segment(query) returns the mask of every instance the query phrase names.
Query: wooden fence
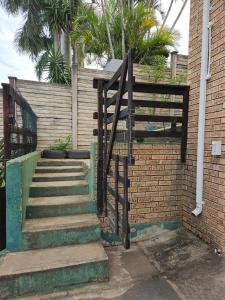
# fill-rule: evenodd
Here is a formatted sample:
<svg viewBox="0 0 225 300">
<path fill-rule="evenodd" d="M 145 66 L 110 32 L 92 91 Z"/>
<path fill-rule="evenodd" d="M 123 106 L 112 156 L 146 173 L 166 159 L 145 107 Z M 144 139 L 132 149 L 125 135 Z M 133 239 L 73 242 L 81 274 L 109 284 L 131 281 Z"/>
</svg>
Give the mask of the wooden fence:
<svg viewBox="0 0 225 300">
<path fill-rule="evenodd" d="M 42 149 L 49 146 L 51 144 L 58 138 L 64 138 L 72 134 L 72 91 L 70 87 L 62 85 L 52 84 L 18 79 L 16 84 L 18 92 L 27 100 L 38 117 L 38 149 Z M 73 122 L 76 122 L 77 132 L 74 133 L 78 149 L 89 149 L 91 143 L 96 141 L 96 137 L 93 137 L 93 128 L 96 128 L 97 121 L 93 119 L 93 114 L 97 108 L 97 91 L 93 89 L 93 78 L 112 78 L 112 72 L 107 72 L 103 70 L 83 69 L 78 70 L 77 83 L 77 96 L 74 101 L 77 109 L 77 116 L 73 116 Z M 175 56 L 174 57 L 173 67 L 169 67 L 163 80 L 164 83 L 168 83 L 175 74 L 186 74 L 187 70 L 187 56 L 181 55 Z M 135 65 L 134 66 L 134 74 L 137 82 L 147 82 L 151 81 L 148 76 L 148 72 L 145 66 Z M 2 101 L 0 101 L 0 139 L 3 135 L 3 130 Z M 2 98 L 0 90 L 0 99 Z"/>
</svg>

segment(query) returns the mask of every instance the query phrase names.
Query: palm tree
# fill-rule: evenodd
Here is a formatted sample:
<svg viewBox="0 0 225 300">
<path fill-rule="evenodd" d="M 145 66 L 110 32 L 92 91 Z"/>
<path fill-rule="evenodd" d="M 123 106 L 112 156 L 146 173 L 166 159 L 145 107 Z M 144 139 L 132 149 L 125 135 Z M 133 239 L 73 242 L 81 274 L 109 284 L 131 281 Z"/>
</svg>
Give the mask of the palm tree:
<svg viewBox="0 0 225 300">
<path fill-rule="evenodd" d="M 20 52 L 24 52 L 29 55 L 33 59 L 43 50 L 52 42 L 50 35 L 46 35 L 46 22 L 43 20 L 42 13 L 44 2 L 44 0 L 40 1 L 36 0 L 32 1 L 26 0 L 0 0 L 1 6 L 6 9 L 8 13 L 15 15 L 22 14 L 24 19 L 24 24 L 18 31 L 15 38 L 15 43 L 17 47 Z"/>
<path fill-rule="evenodd" d="M 103 17 L 104 19 L 107 32 L 107 35 L 109 43 L 111 54 L 113 59 L 114 57 L 115 59 L 115 57 L 112 41 L 110 30 L 109 21 L 110 21 L 109 18 L 110 14 L 108 10 L 106 8 L 106 4 L 104 0 L 101 0 L 101 4 L 103 13 Z"/>
<path fill-rule="evenodd" d="M 170 29 L 172 31 L 173 31 L 179 19 L 183 12 L 185 7 L 188 2 L 188 0 L 182 0 L 183 4 L 176 18 L 173 23 L 173 24 Z M 161 27 L 163 30 L 163 28 L 165 25 L 167 21 L 170 14 L 171 14 L 173 5 L 176 1 L 177 0 L 171 0 L 170 3 L 170 4 L 165 17 L 163 20 L 163 23 Z"/>
<path fill-rule="evenodd" d="M 46 51 L 41 55 L 38 57 L 36 67 L 36 73 L 39 80 L 43 79 L 45 73 L 47 75 L 45 79 L 50 82 L 53 83 L 66 84 L 70 84 L 71 82 L 71 71 L 69 67 L 59 49 L 58 49 L 53 46 Z"/>
<path fill-rule="evenodd" d="M 44 56 L 46 62 L 47 57 L 51 58 L 55 56 L 48 55 L 52 52 L 52 46 L 54 43 L 55 50 L 55 54 L 60 51 L 69 66 L 71 62 L 71 51 L 70 40 L 69 38 L 72 25 L 72 19 L 76 14 L 80 0 L 4 0 L 0 0 L 0 4 L 11 14 L 17 14 L 22 13 L 25 21 L 23 26 L 18 31 L 15 38 L 15 43 L 19 51 L 30 55 L 33 60 L 39 63 Z M 57 76 L 55 81 L 58 81 Z M 48 70 L 51 71 L 52 67 Z"/>
<path fill-rule="evenodd" d="M 172 9 L 172 7 L 174 3 L 175 0 L 171 0 L 170 3 L 170 4 L 165 17 L 163 20 L 163 22 L 161 28 L 165 28 L 164 27 L 169 16 Z"/>
<path fill-rule="evenodd" d="M 0 0 L 0 3 L 9 13 L 14 14 L 22 13 L 25 21 L 24 25 L 18 31 L 15 41 L 19 51 L 30 53 L 32 57 L 36 57 L 41 50 L 47 48 L 53 39 L 55 47 L 61 49 L 61 36 L 63 31 L 69 35 L 71 28 L 73 17 L 76 15 L 78 6 L 80 0 L 31 0 L 33 1 L 25 0 Z"/>
<path fill-rule="evenodd" d="M 121 8 L 117 5 L 110 19 L 110 32 L 115 55 L 116 58 L 122 59 L 124 55 L 123 51 L 124 47 L 121 37 L 121 30 L 124 29 L 125 50 L 126 54 L 130 48 L 135 48 L 136 50 L 134 61 L 138 63 L 150 64 L 154 56 L 159 55 L 167 57 L 169 53 L 168 46 L 173 46 L 175 41 L 175 36 L 166 29 L 161 30 L 157 29 L 159 24 L 158 23 L 155 16 L 155 8 L 143 2 L 140 2 L 135 5 L 131 11 L 129 6 L 124 5 L 123 10 L 123 17 L 124 23 L 121 27 L 122 18 L 121 17 Z M 73 41 L 82 45 L 83 51 L 83 55 L 88 54 L 93 54 L 100 60 L 105 57 L 108 60 L 112 58 L 107 36 L 107 29 L 104 20 L 104 15 L 98 16 L 95 10 L 91 7 L 86 7 L 79 11 L 79 16 L 74 18 L 72 34 L 71 37 Z M 115 0 L 110 0 L 108 6 L 105 7 L 106 10 L 114 4 Z"/>
<path fill-rule="evenodd" d="M 185 7 L 188 2 L 188 0 L 183 0 L 183 4 L 174 22 L 172 26 L 171 27 L 171 31 L 174 29 L 179 19 L 183 12 Z"/>
</svg>

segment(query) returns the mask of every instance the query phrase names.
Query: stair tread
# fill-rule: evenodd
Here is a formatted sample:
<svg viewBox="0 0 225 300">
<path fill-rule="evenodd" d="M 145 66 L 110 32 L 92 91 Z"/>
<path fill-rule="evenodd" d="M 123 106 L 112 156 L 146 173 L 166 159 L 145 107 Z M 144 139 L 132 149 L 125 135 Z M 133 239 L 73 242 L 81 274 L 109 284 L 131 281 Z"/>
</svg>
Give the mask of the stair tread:
<svg viewBox="0 0 225 300">
<path fill-rule="evenodd" d="M 8 277 L 36 272 L 45 271 L 53 269 L 57 269 L 89 263 L 94 262 L 104 261 L 108 260 L 108 258 L 103 247 L 98 241 L 94 243 L 75 245 L 64 246 L 53 248 L 42 249 L 34 250 L 30 250 L 22 252 L 11 253 L 7 253 L 4 257 L 0 258 L 0 277 Z"/>
<path fill-rule="evenodd" d="M 37 161 L 39 162 L 37 163 L 42 162 L 65 162 L 63 163 L 68 162 L 81 162 L 82 164 L 83 159 L 67 159 L 69 158 L 63 159 L 51 159 L 43 158 Z"/>
<path fill-rule="evenodd" d="M 86 203 L 92 201 L 89 199 L 89 195 L 74 195 L 70 196 L 61 196 L 47 197 L 43 197 L 29 198 L 28 205 L 31 206 L 47 206 L 64 205 L 73 204 Z"/>
<path fill-rule="evenodd" d="M 37 165 L 36 170 L 47 170 L 49 169 L 58 171 L 56 170 L 62 170 L 66 169 L 68 170 L 75 169 L 80 170 L 84 168 L 81 166 L 73 165 L 75 166 L 69 166 L 66 165 L 62 166 L 38 166 Z"/>
<path fill-rule="evenodd" d="M 32 188 L 37 188 L 58 187 L 56 188 L 61 187 L 78 186 L 87 186 L 88 184 L 86 180 L 71 180 L 69 181 L 59 181 L 41 182 L 31 182 L 33 183 L 29 186 Z"/>
<path fill-rule="evenodd" d="M 61 177 L 69 177 L 74 176 L 78 177 L 79 176 L 83 176 L 85 175 L 84 172 L 77 172 L 75 173 L 71 172 L 69 173 L 38 173 L 34 174 L 33 178 L 41 178 L 45 177 L 43 178 L 50 177 L 54 178 Z"/>
<path fill-rule="evenodd" d="M 94 226 L 99 225 L 99 221 L 96 215 L 97 214 L 93 214 L 89 213 L 90 214 L 84 214 L 68 216 L 63 216 L 51 217 L 43 218 L 42 217 L 41 222 L 39 218 L 29 219 L 25 220 L 23 228 L 23 233 L 30 232 L 34 232 L 49 231 L 53 230 L 70 229 L 75 229 L 85 227 Z"/>
</svg>

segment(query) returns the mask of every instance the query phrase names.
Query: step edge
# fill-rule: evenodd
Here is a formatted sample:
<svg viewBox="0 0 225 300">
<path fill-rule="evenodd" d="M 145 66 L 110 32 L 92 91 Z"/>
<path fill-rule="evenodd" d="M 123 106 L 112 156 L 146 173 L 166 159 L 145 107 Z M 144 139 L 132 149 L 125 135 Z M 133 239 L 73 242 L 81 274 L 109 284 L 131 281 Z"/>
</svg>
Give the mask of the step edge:
<svg viewBox="0 0 225 300">
<path fill-rule="evenodd" d="M 28 207 L 45 207 L 49 206 L 51 207 L 64 206 L 75 205 L 86 204 L 90 202 L 92 202 L 92 200 L 86 199 L 78 201 L 73 201 L 66 203 L 55 203 L 53 200 L 52 203 L 42 203 L 44 204 L 36 203 L 32 203 L 28 200 L 27 208 Z"/>
<path fill-rule="evenodd" d="M 65 184 L 67 182 L 71 184 L 67 185 L 64 185 L 60 186 L 60 188 L 69 187 L 84 187 L 88 186 L 88 182 L 84 180 L 85 182 L 80 183 L 80 181 L 81 181 L 83 180 L 79 180 L 79 184 L 78 185 L 77 181 L 74 182 L 70 180 L 66 181 L 62 181 L 62 184 Z M 31 183 L 30 188 L 34 188 L 32 189 L 39 188 L 52 188 L 59 187 L 59 182 L 60 181 L 51 181 L 51 183 L 55 183 L 55 185 L 53 184 L 49 186 L 41 185 L 43 182 L 35 182 L 35 183 L 33 182 Z M 70 183 L 73 182 L 73 184 Z M 50 183 L 49 181 L 48 184 Z"/>
<path fill-rule="evenodd" d="M 46 232 L 58 231 L 67 230 L 76 230 L 87 229 L 95 227 L 100 226 L 100 224 L 99 220 L 95 220 L 97 221 L 90 221 L 87 225 L 87 221 L 82 222 L 75 224 L 61 225 L 63 226 L 58 225 L 54 225 L 51 227 L 45 227 L 33 229 L 25 228 L 22 229 L 22 233 L 27 234 L 37 233 Z M 31 220 L 37 219 L 40 223 L 40 218 L 34 218 Z M 49 218 L 53 218 L 55 217 L 51 217 Z M 80 214 L 79 216 L 81 216 Z M 53 227 L 54 226 L 56 227 Z"/>
<path fill-rule="evenodd" d="M 83 260 L 82 260 L 78 262 L 71 263 L 63 266 L 64 265 L 58 266 L 51 266 L 50 268 L 48 264 L 46 267 L 47 268 L 35 268 L 32 270 L 28 271 L 28 270 L 24 272 L 18 271 L 12 274 L 7 274 L 1 275 L 0 273 L 0 280 L 9 279 L 9 278 L 12 279 L 15 277 L 20 276 L 30 275 L 29 274 L 45 272 L 56 270 L 67 269 L 67 268 L 79 266 L 88 264 L 93 263 L 105 262 L 109 262 L 109 259 L 104 249 L 105 254 L 100 257 Z M 37 249 L 36 251 L 42 250 L 46 250 L 44 249 Z M 101 250 L 100 248 L 99 251 Z"/>
</svg>

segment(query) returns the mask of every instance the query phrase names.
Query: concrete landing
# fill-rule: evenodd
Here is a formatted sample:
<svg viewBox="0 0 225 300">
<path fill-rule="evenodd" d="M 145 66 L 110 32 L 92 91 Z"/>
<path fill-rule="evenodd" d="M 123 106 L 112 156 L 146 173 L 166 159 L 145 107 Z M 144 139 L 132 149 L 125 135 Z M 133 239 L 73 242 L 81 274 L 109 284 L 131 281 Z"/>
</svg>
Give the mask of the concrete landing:
<svg viewBox="0 0 225 300">
<path fill-rule="evenodd" d="M 184 229 L 165 232 L 153 239 L 132 244 L 131 250 L 126 251 L 120 246 L 106 248 L 110 263 L 110 278 L 109 282 L 98 284 L 92 284 L 78 288 L 73 287 L 58 291 L 43 294 L 39 294 L 33 297 L 22 298 L 19 300 L 47 300 L 51 299 L 70 300 L 172 300 L 225 300 L 225 260 L 224 256 L 218 256 L 212 248 Z"/>
<path fill-rule="evenodd" d="M 15 299 L 16 295 L 21 295 L 25 293 L 51 290 L 56 287 L 61 287 L 78 283 L 84 283 L 94 281 L 102 281 L 107 279 L 107 275 L 108 269 L 107 265 L 108 259 L 103 247 L 100 243 L 93 243 L 91 244 L 66 246 L 49 249 L 25 251 L 25 252 L 10 253 L 1 259 L 0 268 L 0 299 Z"/>
</svg>

